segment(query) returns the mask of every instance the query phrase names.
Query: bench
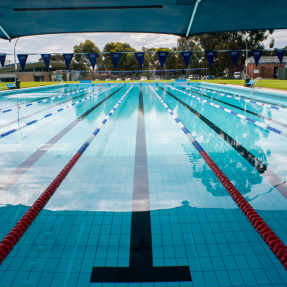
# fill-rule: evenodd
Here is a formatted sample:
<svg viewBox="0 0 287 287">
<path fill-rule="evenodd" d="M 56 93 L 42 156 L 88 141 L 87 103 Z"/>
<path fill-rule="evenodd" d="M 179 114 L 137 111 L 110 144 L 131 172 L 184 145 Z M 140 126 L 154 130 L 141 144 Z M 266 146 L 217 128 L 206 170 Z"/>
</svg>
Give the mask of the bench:
<svg viewBox="0 0 287 287">
<path fill-rule="evenodd" d="M 7 84 L 8 89 L 16 89 L 17 87 L 12 83 L 8 83 L 10 84 Z"/>
</svg>

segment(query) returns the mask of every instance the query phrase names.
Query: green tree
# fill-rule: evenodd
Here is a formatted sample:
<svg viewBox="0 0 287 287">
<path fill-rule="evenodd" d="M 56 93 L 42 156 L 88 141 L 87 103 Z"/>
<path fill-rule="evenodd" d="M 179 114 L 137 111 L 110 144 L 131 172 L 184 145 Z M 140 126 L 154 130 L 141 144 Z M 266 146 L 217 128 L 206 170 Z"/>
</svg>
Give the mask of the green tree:
<svg viewBox="0 0 287 287">
<path fill-rule="evenodd" d="M 63 55 L 59 54 L 52 54 L 50 60 L 51 61 L 57 61 L 64 62 L 64 58 Z M 43 61 L 42 56 L 39 60 L 39 61 Z"/>
<path fill-rule="evenodd" d="M 88 70 L 91 65 L 91 64 L 87 56 L 88 55 L 76 54 L 73 58 L 71 65 L 71 69 L 80 70 Z M 86 42 L 74 46 L 74 53 L 100 53 L 100 52 L 99 48 L 95 45 L 95 43 L 89 40 L 84 41 Z M 98 54 L 97 61 L 96 65 L 99 67 L 102 66 L 102 62 L 103 62 L 101 54 Z"/>
<path fill-rule="evenodd" d="M 192 51 L 201 50 L 201 49 L 194 40 L 195 39 L 191 38 L 186 39 L 185 37 L 182 37 L 177 40 L 177 51 Z M 189 68 L 193 68 L 198 67 L 200 66 L 200 62 L 202 57 L 201 53 L 195 52 L 193 52 L 190 59 Z M 187 68 L 185 63 L 182 57 L 181 53 L 177 53 L 177 68 L 180 69 L 185 69 Z"/>
<path fill-rule="evenodd" d="M 152 60 L 155 69 L 160 71 L 161 67 L 159 60 L 157 51 L 158 52 L 169 52 L 166 59 L 163 69 L 169 70 L 170 69 L 176 69 L 177 57 L 176 53 L 170 53 L 174 51 L 173 50 L 168 48 L 156 48 L 153 57 L 153 62 Z"/>
<path fill-rule="evenodd" d="M 264 45 L 263 43 L 273 32 L 273 30 L 267 30 L 263 31 L 240 31 L 219 33 L 200 35 L 192 37 L 193 41 L 198 43 L 199 47 L 206 51 L 209 50 L 245 50 L 247 45 L 248 49 L 264 49 Z M 225 69 L 230 77 L 235 70 L 243 70 L 246 57 L 245 52 L 241 52 L 239 56 L 236 68 L 234 66 L 230 57 L 229 53 L 217 53 L 212 66 L 210 69 L 210 73 L 213 73 L 217 75 L 223 75 Z M 202 52 L 202 57 L 200 61 L 201 63 L 201 67 L 208 67 L 208 63 L 205 56 Z M 271 49 L 274 45 L 274 39 L 271 39 L 271 41 L 269 46 Z"/>
<path fill-rule="evenodd" d="M 135 70 L 139 69 L 139 66 L 135 57 L 133 53 L 123 53 L 120 58 L 117 68 L 118 69 L 115 69 L 113 64 L 112 59 L 110 54 L 105 54 L 104 58 L 105 68 L 107 70 L 112 71 L 116 70 L 120 71 L 131 70 Z M 109 52 L 107 53 L 116 52 L 136 52 L 136 50 L 130 46 L 131 45 L 127 43 L 115 42 L 117 43 L 112 42 L 106 44 L 103 50 L 103 52 Z"/>
<path fill-rule="evenodd" d="M 148 48 L 142 47 L 142 51 L 145 52 L 146 52 L 143 64 L 143 69 L 146 70 L 154 70 L 155 68 L 155 62 L 154 53 L 156 49 L 154 48 Z"/>
</svg>

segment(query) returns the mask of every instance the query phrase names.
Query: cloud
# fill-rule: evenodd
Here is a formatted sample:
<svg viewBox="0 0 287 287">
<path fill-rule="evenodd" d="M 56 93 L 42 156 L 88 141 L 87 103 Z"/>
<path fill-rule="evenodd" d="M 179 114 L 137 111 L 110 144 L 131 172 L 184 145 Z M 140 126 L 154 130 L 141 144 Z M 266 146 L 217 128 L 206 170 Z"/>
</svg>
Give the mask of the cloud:
<svg viewBox="0 0 287 287">
<path fill-rule="evenodd" d="M 143 47 L 149 48 L 154 47 L 167 47 L 169 48 L 176 47 L 179 36 L 159 34 L 137 33 L 83 33 L 81 34 L 65 34 L 49 35 L 31 36 L 20 38 L 17 44 L 16 53 L 19 54 L 24 53 L 33 54 L 39 54 L 37 55 L 29 55 L 28 62 L 38 61 L 40 53 L 68 53 L 73 51 L 73 46 L 88 39 L 92 41 L 102 50 L 107 42 L 126 42 L 139 51 Z M 287 37 L 286 39 L 287 30 L 275 30 L 272 36 L 275 40 L 275 47 L 281 48 L 287 45 Z M 9 42 L 5 40 L 0 40 L 1 49 L 0 53 L 12 54 L 7 56 L 7 60 L 13 61 L 13 54 L 14 46 L 16 39 Z M 270 41 L 270 39 L 264 42 L 266 49 Z"/>
<path fill-rule="evenodd" d="M 126 42 L 139 51 L 143 47 L 166 47 L 171 48 L 176 46 L 178 37 L 173 35 L 153 34 L 117 33 L 85 33 L 81 34 L 65 34 L 49 35 L 31 36 L 20 38 L 16 47 L 16 54 L 26 53 L 31 54 L 39 54 L 37 55 L 29 55 L 28 62 L 38 61 L 40 53 L 68 53 L 73 52 L 73 46 L 82 42 L 83 42 L 87 39 L 93 41 L 101 51 L 108 42 Z M 1 49 L 1 53 L 12 54 L 7 56 L 7 60 L 11 60 L 13 63 L 14 44 L 15 46 L 15 39 L 10 42 L 4 40 L 0 40 Z"/>
<path fill-rule="evenodd" d="M 281 29 L 283 30 L 275 30 L 273 34 L 270 36 L 275 39 L 275 46 L 273 47 L 280 48 L 285 48 L 283 47 L 287 46 L 287 39 L 286 41 L 287 30 L 285 29 Z"/>
</svg>

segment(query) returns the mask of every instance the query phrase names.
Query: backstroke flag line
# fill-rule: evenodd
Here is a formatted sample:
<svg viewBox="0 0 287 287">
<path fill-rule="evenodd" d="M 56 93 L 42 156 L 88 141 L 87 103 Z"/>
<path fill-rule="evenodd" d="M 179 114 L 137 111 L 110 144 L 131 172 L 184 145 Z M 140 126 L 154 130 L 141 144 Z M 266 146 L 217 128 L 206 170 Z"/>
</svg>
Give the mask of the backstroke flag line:
<svg viewBox="0 0 287 287">
<path fill-rule="evenodd" d="M 192 52 L 190 51 L 183 51 L 185 52 L 181 52 L 181 54 L 185 63 L 187 68 L 188 68 Z"/>
<path fill-rule="evenodd" d="M 238 65 L 237 64 L 239 53 L 239 51 L 229 51 L 230 56 L 233 62 L 234 66 Z"/>
<path fill-rule="evenodd" d="M 205 51 L 205 53 L 207 58 L 208 64 L 209 62 L 209 66 L 210 68 L 212 64 L 216 53 L 215 51 Z"/>
<path fill-rule="evenodd" d="M 113 63 L 113 64 L 116 70 L 117 67 L 122 53 L 111 53 L 113 52 L 110 53 Z"/>
<path fill-rule="evenodd" d="M 63 54 L 63 55 L 67 69 L 69 70 L 69 69 L 72 59 L 74 55 L 75 54 Z"/>
<path fill-rule="evenodd" d="M 136 52 L 134 53 L 137 60 L 141 68 L 142 68 L 143 63 L 145 54 L 145 52 Z"/>
<path fill-rule="evenodd" d="M 41 56 L 47 68 L 48 70 L 49 68 L 51 56 L 51 54 L 41 54 Z"/>
<path fill-rule="evenodd" d="M 27 54 L 18 54 L 17 56 L 22 69 L 23 71 L 25 68 L 25 67 L 28 56 Z"/>
<path fill-rule="evenodd" d="M 6 54 L 1 54 L 0 57 L 0 62 L 3 69 L 5 61 L 6 57 Z"/>
<path fill-rule="evenodd" d="M 276 54 L 281 64 L 283 64 L 283 58 L 285 54 L 285 50 L 277 49 L 279 50 L 275 50 L 276 52 Z"/>
<path fill-rule="evenodd" d="M 162 69 L 163 67 L 163 66 L 166 60 L 168 53 L 169 52 L 157 52 L 158 54 L 159 59 L 161 66 Z"/>
<path fill-rule="evenodd" d="M 88 53 L 87 55 L 91 64 L 91 65 L 93 69 L 94 70 L 96 63 L 98 54 L 96 53 Z"/>
<path fill-rule="evenodd" d="M 252 52 L 255 62 L 256 66 L 256 68 L 259 63 L 260 57 L 261 59 L 262 51 L 258 50 L 252 50 Z"/>
</svg>

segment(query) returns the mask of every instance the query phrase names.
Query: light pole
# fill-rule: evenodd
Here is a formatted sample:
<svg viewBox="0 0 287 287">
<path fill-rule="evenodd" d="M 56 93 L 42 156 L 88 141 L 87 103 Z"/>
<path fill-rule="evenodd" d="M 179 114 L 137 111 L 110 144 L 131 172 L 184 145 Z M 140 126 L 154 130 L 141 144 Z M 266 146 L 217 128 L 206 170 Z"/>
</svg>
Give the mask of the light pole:
<svg viewBox="0 0 287 287">
<path fill-rule="evenodd" d="M 17 70 L 16 55 L 16 46 L 19 39 L 18 37 L 17 39 L 14 46 L 14 56 L 15 70 L 15 86 L 17 86 Z"/>
<path fill-rule="evenodd" d="M 245 42 L 246 46 L 246 54 L 245 69 L 246 73 L 245 74 L 245 80 L 247 78 L 248 74 L 248 61 L 247 63 L 248 57 L 248 47 L 246 38 L 243 38 Z"/>
<path fill-rule="evenodd" d="M 48 73 L 49 71 L 50 73 L 49 74 L 50 82 L 52 79 L 52 74 L 51 73 L 53 72 L 50 72 L 50 69 L 52 69 L 52 65 L 49 65 Z"/>
</svg>

